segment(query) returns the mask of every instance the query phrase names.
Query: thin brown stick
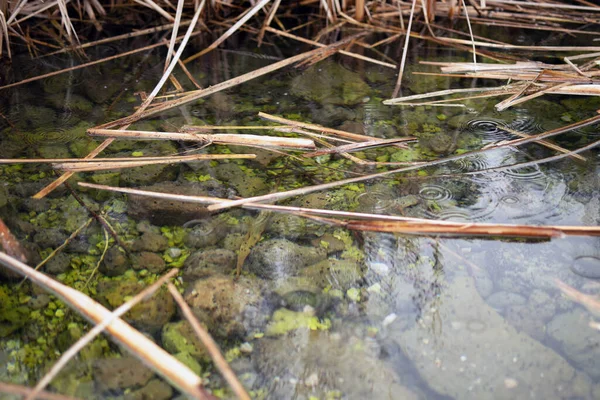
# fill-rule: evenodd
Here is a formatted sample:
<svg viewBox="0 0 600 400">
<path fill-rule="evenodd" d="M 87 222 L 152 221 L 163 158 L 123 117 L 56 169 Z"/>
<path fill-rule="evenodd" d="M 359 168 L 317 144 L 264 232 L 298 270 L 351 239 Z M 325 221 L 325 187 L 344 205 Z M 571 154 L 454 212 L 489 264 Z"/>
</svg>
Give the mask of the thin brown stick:
<svg viewBox="0 0 600 400">
<path fill-rule="evenodd" d="M 238 398 L 244 400 L 250 400 L 250 397 L 221 353 L 218 346 L 211 336 L 202 326 L 194 315 L 192 311 L 174 285 L 168 282 L 168 290 L 179 306 L 185 318 L 189 322 L 197 336 L 201 340 L 215 364 Z"/>
<path fill-rule="evenodd" d="M 281 2 L 281 0 L 275 0 L 275 1 L 270 10 L 262 26 L 257 38 L 257 42 L 259 43 L 256 45 L 260 48 L 262 43 L 266 30 L 270 25 L 278 9 Z"/>
<path fill-rule="evenodd" d="M 338 48 L 354 38 L 353 36 L 332 44 L 325 48 L 312 50 L 289 58 L 261 68 L 201 90 L 192 91 L 180 98 L 163 103 L 145 111 L 101 125 L 95 128 L 112 128 L 129 124 L 156 114 L 166 110 L 180 106 L 226 89 L 230 88 L 288 66 L 322 53 L 324 51 L 333 48 Z"/>
<path fill-rule="evenodd" d="M 381 140 L 369 142 L 365 142 L 355 143 L 334 147 L 326 149 L 321 149 L 311 153 L 304 154 L 305 157 L 315 157 L 327 154 L 344 153 L 355 151 L 360 151 L 369 148 L 373 148 L 380 147 L 392 144 L 395 144 L 403 148 L 408 149 L 408 146 L 401 144 L 403 142 L 416 140 L 416 137 L 409 137 L 407 138 L 402 138 Z"/>
<path fill-rule="evenodd" d="M 186 394 L 197 399 L 206 399 L 210 398 L 202 387 L 202 380 L 186 366 L 121 319 L 115 319 L 106 329 L 114 340 L 121 344 L 134 355 L 143 361 L 156 372 L 167 379 Z M 84 294 L 59 282 L 52 279 L 0 251 L 0 262 L 12 270 L 26 276 L 35 283 L 57 296 L 86 318 L 95 323 L 100 323 L 104 320 L 111 317 L 112 313 L 101 305 Z"/>
<path fill-rule="evenodd" d="M 229 37 L 234 33 L 253 16 L 265 6 L 270 0 L 262 0 L 255 5 L 227 31 L 208 47 L 192 56 L 189 57 L 183 61 L 185 65 L 186 64 L 196 59 L 218 47 L 221 44 Z"/>
<path fill-rule="evenodd" d="M 114 36 L 107 38 L 82 44 L 75 46 L 62 48 L 58 50 L 41 56 L 44 57 L 64 53 L 66 52 L 79 50 L 103 44 L 112 42 L 131 38 L 141 36 L 148 34 L 154 33 L 173 28 L 174 24 L 165 24 L 167 25 L 156 26 L 158 27 L 149 28 L 125 34 Z M 181 27 L 189 25 L 191 21 L 180 22 Z"/>
<path fill-rule="evenodd" d="M 291 120 L 281 117 L 269 114 L 263 112 L 259 112 L 257 117 L 270 121 L 279 123 L 283 125 L 294 127 L 299 127 L 307 129 L 321 132 L 328 133 L 349 139 L 361 141 L 365 141 L 382 140 L 380 139 L 369 136 L 357 134 L 341 130 L 330 128 L 325 127 L 320 125 L 314 124 Z"/>
<path fill-rule="evenodd" d="M 464 158 L 470 156 L 509 146 L 516 146 L 536 141 L 543 139 L 600 122 L 600 115 L 563 127 L 525 138 L 518 139 L 502 143 L 482 149 L 435 160 L 418 165 L 414 165 L 364 176 L 355 177 L 308 187 L 293 189 L 285 192 L 281 192 L 243 199 L 229 201 L 218 204 L 214 204 L 207 207 L 208 211 L 216 211 L 246 204 L 266 201 L 270 202 L 319 191 L 341 186 L 347 184 L 361 182 L 372 179 L 415 170 L 426 167 L 438 165 Z M 548 160 L 555 160 L 570 155 L 570 153 L 548 158 Z M 587 150 L 591 145 L 584 147 L 572 153 L 576 153 Z M 512 165 L 499 168 L 517 168 L 517 165 Z M 528 163 L 518 164 L 521 166 L 531 165 Z M 598 142 L 592 145 L 597 146 Z M 540 159 L 537 163 L 541 163 Z"/>
<path fill-rule="evenodd" d="M 68 72 L 84 68 L 127 56 L 141 52 L 153 49 L 160 46 L 165 44 L 161 42 L 162 43 L 157 43 L 140 48 L 125 52 L 112 56 L 107 57 L 102 59 L 93 61 L 76 66 L 72 67 L 30 78 L 29 78 L 3 86 L 0 86 L 0 90 L 6 89 L 28 83 L 54 76 Z M 197 32 L 193 34 L 196 35 L 200 34 L 202 32 Z"/>
<path fill-rule="evenodd" d="M 0 392 L 10 394 L 21 396 L 26 396 L 34 390 L 24 386 L 1 382 L 0 383 Z M 64 395 L 46 392 L 41 392 L 36 395 L 36 399 L 47 400 L 79 400 L 76 398 Z"/>
<path fill-rule="evenodd" d="M 266 27 L 266 31 L 271 32 L 279 36 L 286 37 L 302 42 L 316 46 L 321 47 L 325 47 L 326 45 L 322 43 L 318 42 L 295 35 L 291 34 L 287 32 L 270 27 Z M 339 50 L 339 53 L 344 55 L 365 61 L 390 68 L 395 69 L 396 65 L 375 59 L 355 53 L 343 50 Z"/>
<path fill-rule="evenodd" d="M 392 94 L 393 98 L 397 97 L 401 87 L 403 73 L 407 55 L 408 51 L 408 46 L 410 38 L 410 34 L 411 30 L 414 13 L 415 8 L 417 0 L 413 0 L 411 8 L 406 37 L 399 69 L 396 85 Z"/>
<path fill-rule="evenodd" d="M 519 236 L 552 237 L 566 235 L 600 236 L 600 227 L 576 226 L 545 226 L 479 223 L 463 223 L 448 221 L 373 214 L 319 209 L 271 205 L 255 203 L 245 203 L 243 208 L 275 211 L 294 214 L 309 218 L 320 216 L 318 221 L 344 226 L 350 229 L 379 231 L 384 232 L 399 232 L 417 234 L 428 234 L 435 233 L 502 236 Z M 127 188 L 122 188 L 79 182 L 81 186 L 104 190 L 148 196 L 158 198 L 205 204 L 232 203 L 236 200 L 218 199 L 213 197 L 182 195 Z M 342 221 L 322 218 L 322 216 L 332 216 L 355 219 Z"/>
<path fill-rule="evenodd" d="M 159 279 L 113 311 L 111 314 L 98 324 L 91 330 L 83 336 L 66 351 L 62 354 L 60 358 L 38 383 L 29 395 L 26 400 L 33 399 L 50 383 L 74 356 L 97 336 L 103 332 L 114 320 L 122 316 L 140 302 L 151 297 L 165 282 L 177 275 L 178 269 L 173 269 Z"/>
</svg>

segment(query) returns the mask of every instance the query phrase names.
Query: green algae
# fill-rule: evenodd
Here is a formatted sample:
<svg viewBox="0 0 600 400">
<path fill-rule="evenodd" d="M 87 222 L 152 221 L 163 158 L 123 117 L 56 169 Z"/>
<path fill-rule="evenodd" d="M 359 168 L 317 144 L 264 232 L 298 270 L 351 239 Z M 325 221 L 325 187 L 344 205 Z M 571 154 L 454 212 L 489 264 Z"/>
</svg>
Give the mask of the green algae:
<svg viewBox="0 0 600 400">
<path fill-rule="evenodd" d="M 328 318 L 322 319 L 303 312 L 297 312 L 286 309 L 277 309 L 273 315 L 271 320 L 266 329 L 265 333 L 269 336 L 277 336 L 284 335 L 294 330 L 300 329 L 317 330 L 329 330 L 331 327 L 331 322 Z"/>
</svg>

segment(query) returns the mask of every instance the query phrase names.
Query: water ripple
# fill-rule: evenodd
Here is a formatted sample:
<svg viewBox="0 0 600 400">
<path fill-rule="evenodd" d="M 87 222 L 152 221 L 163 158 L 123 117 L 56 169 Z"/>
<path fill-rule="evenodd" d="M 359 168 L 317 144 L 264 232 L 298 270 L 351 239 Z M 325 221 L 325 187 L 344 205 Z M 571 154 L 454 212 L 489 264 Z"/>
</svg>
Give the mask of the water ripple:
<svg viewBox="0 0 600 400">
<path fill-rule="evenodd" d="M 376 189 L 373 189 L 359 195 L 357 198 L 360 206 L 360 210 L 364 212 L 380 213 L 384 213 L 393 209 L 395 204 L 394 199 L 388 192 L 381 191 Z"/>
<path fill-rule="evenodd" d="M 450 190 L 442 186 L 433 184 L 426 184 L 419 190 L 419 195 L 423 200 L 434 201 L 443 201 L 452 199 L 452 194 Z"/>
<path fill-rule="evenodd" d="M 475 119 L 466 123 L 464 127 L 466 132 L 483 135 L 483 140 L 493 142 L 508 139 L 511 135 L 502 128 L 508 127 L 504 121 L 491 119 Z"/>
</svg>

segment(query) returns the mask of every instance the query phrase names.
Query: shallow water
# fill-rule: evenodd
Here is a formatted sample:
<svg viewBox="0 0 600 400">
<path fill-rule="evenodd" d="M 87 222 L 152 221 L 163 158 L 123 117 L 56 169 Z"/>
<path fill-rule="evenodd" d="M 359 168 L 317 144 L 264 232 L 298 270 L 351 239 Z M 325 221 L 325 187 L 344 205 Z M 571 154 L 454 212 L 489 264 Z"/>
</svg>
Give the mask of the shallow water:
<svg viewBox="0 0 600 400">
<path fill-rule="evenodd" d="M 294 217 L 236 210 L 210 216 L 196 206 L 150 202 L 137 198 L 80 189 L 77 180 L 121 186 L 142 187 L 192 194 L 245 197 L 340 179 L 352 172 L 371 173 L 376 168 L 361 168 L 344 159 L 326 156 L 309 165 L 260 149 L 258 159 L 139 168 L 134 170 L 79 174 L 70 184 L 88 206 L 103 215 L 132 252 L 124 256 L 95 222 L 75 238 L 44 270 L 113 308 L 171 266 L 183 268 L 178 283 L 191 306 L 216 337 L 244 384 L 258 398 L 330 399 L 343 398 L 600 398 L 600 333 L 588 324 L 599 317 L 560 294 L 557 279 L 591 295 L 600 295 L 600 239 L 571 237 L 543 240 L 432 237 L 350 232 Z M 258 111 L 380 137 L 422 134 L 410 152 L 391 148 L 360 153 L 374 162 L 424 160 L 513 138 L 503 127 L 533 134 L 591 116 L 600 105 L 596 100 L 546 96 L 502 113 L 493 112 L 494 100 L 469 101 L 467 109 L 405 108 L 381 105 L 394 86 L 394 71 L 336 57 L 306 71 L 287 69 L 180 108 L 156 119 L 135 124 L 134 129 L 175 131 L 185 124 L 261 125 Z M 597 152 L 584 154 L 587 163 L 567 159 L 534 167 L 467 175 L 462 174 L 541 158 L 555 154 L 536 144 L 513 149 L 500 149 L 414 173 L 295 198 L 283 204 L 473 222 L 555 225 L 598 225 L 600 221 L 600 164 Z M 0 101 L 0 157 L 82 157 L 98 143 L 84 136 L 86 128 L 130 114 L 140 101 L 133 93 L 151 90 L 163 67 L 159 57 L 149 55 L 62 75 L 4 92 Z M 27 285 L 18 288 L 8 281 L 0 285 L 0 381 L 33 385 L 50 363 L 88 328 L 85 323 L 62 303 Z M 48 165 L 25 164 L 0 167 L 0 216 L 33 253 L 30 264 L 36 264 L 89 219 L 88 213 L 64 187 L 40 202 L 28 198 L 54 179 Z M 52 384 L 55 390 L 85 398 L 141 397 L 149 392 L 159 399 L 177 395 L 150 373 L 118 380 L 140 366 L 125 357 L 119 366 L 113 359 L 121 350 L 99 338 Z M 181 345 L 180 316 L 165 295 L 130 317 L 131 322 L 208 379 L 207 386 L 227 398 L 224 383 L 203 352 Z M 248 51 L 215 51 L 190 69 L 204 87 L 271 63 L 281 54 L 273 49 L 260 56 Z M 181 143 L 117 141 L 106 152 L 107 156 L 164 155 L 199 147 Z M 368 84 L 368 93 L 343 105 L 333 84 L 342 76 Z M 558 137 L 556 143 L 571 150 L 598 139 L 597 126 Z M 405 92 L 443 89 L 460 81 L 407 77 Z M 9 70 L 12 80 L 78 62 L 65 57 L 40 62 L 35 70 Z M 324 85 L 319 101 L 309 99 L 308 83 L 299 78 L 312 72 L 331 80 L 331 87 Z M 455 53 L 423 48 L 413 55 L 430 60 L 458 59 Z M 248 252 L 240 281 L 233 281 L 237 252 Z M 114 54 L 115 47 L 94 49 L 98 57 Z M 243 148 L 207 148 L 199 151 L 240 152 Z M 184 74 L 176 75 L 189 88 Z"/>
</svg>

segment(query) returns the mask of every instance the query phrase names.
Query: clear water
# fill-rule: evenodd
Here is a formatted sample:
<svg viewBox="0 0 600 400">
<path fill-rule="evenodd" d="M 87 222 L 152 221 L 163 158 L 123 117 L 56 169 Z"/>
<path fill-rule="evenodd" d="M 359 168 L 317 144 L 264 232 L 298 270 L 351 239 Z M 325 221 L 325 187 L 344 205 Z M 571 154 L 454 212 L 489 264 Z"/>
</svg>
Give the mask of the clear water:
<svg viewBox="0 0 600 400">
<path fill-rule="evenodd" d="M 543 240 L 413 236 L 346 231 L 291 217 L 235 210 L 212 216 L 190 206 L 150 212 L 136 199 L 94 191 L 80 191 L 76 180 L 144 188 L 163 181 L 177 182 L 162 189 L 202 188 L 222 196 L 262 194 L 344 178 L 344 171 L 374 173 L 335 156 L 309 165 L 261 150 L 259 160 L 167 166 L 156 169 L 79 174 L 70 184 L 89 206 L 104 215 L 124 242 L 133 245 L 131 263 L 121 271 L 93 270 L 105 248 L 105 235 L 95 222 L 62 251 L 66 258 L 46 271 L 109 305 L 123 286 L 155 280 L 146 251 L 175 266 L 184 260 L 180 255 L 225 252 L 200 274 L 186 270 L 178 281 L 223 348 L 244 384 L 257 398 L 329 399 L 458 398 L 600 398 L 600 333 L 589 325 L 600 317 L 562 295 L 556 284 L 558 279 L 587 294 L 600 296 L 600 239 L 577 237 Z M 501 149 L 415 173 L 295 199 L 282 203 L 458 221 L 553 225 L 597 225 L 600 221 L 600 164 L 597 152 L 584 154 L 587 163 L 568 159 L 536 167 L 466 176 L 461 173 L 542 158 L 554 153 L 535 144 L 516 149 Z M 413 134 L 433 125 L 447 153 L 513 138 L 503 127 L 533 134 L 593 115 L 599 101 L 551 97 L 531 101 L 501 114 L 493 111 L 493 100 L 472 101 L 465 110 L 388 107 L 380 102 L 389 96 L 395 82 L 394 71 L 336 57 L 334 63 L 354 72 L 372 88 L 367 98 L 354 105 L 325 104 L 299 97 L 292 90 L 292 80 L 305 72 L 288 68 L 134 126 L 139 129 L 173 131 L 185 124 L 259 125 L 258 111 L 382 137 Z M 139 102 L 133 93 L 151 90 L 163 68 L 159 57 L 148 55 L 69 73 L 1 93 L 0 157 L 82 157 L 97 144 L 83 134 L 85 128 L 130 114 Z M 77 338 L 86 325 L 60 302 L 27 285 L 18 288 L 7 281 L 0 286 L 4 300 L 0 341 L 0 380 L 32 385 L 56 356 Z M 87 220 L 88 214 L 63 187 L 41 202 L 28 198 L 55 178 L 48 165 L 0 166 L 0 181 L 7 200 L 0 213 L 17 237 L 44 257 Z M 150 389 L 158 399 L 177 395 L 157 381 L 143 378 L 124 384 L 107 383 L 106 375 L 127 374 L 132 365 L 107 373 L 98 360 L 113 357 L 121 350 L 100 338 L 52 384 L 55 390 L 85 398 L 111 398 Z M 266 49 L 263 55 L 247 51 L 215 51 L 190 69 L 204 87 L 272 63 L 278 51 Z M 149 155 L 198 150 L 191 144 L 119 141 L 106 151 L 107 156 Z M 33 62 L 22 60 L 6 73 L 14 80 L 78 62 L 65 56 Z M 163 324 L 181 319 L 173 310 L 153 315 L 154 323 L 138 318 L 133 322 L 162 345 L 166 342 Z M 457 87 L 471 82 L 408 77 L 405 93 Z M 558 137 L 557 143 L 570 150 L 598 139 L 597 126 Z M 259 241 L 245 262 L 243 278 L 235 282 L 231 257 L 249 240 Z M 210 387 L 218 392 L 225 384 L 204 357 L 197 357 Z M 434 49 L 423 49 L 413 55 L 427 60 L 458 59 L 458 54 Z M 394 160 L 394 149 L 363 151 L 370 160 Z M 423 140 L 413 146 L 421 160 L 439 157 Z M 190 295 L 191 286 L 214 301 L 203 309 Z M 144 232 L 164 237 L 155 248 L 139 239 Z M 256 248 L 261 246 L 272 270 L 263 272 Z M 95 48 L 94 58 L 116 53 L 116 47 Z M 286 239 L 274 256 L 273 240 Z M 191 87 L 183 74 L 176 75 L 186 87 Z M 385 54 L 396 55 L 396 48 L 387 48 Z M 326 61 L 315 68 L 329 68 Z"/>
</svg>

